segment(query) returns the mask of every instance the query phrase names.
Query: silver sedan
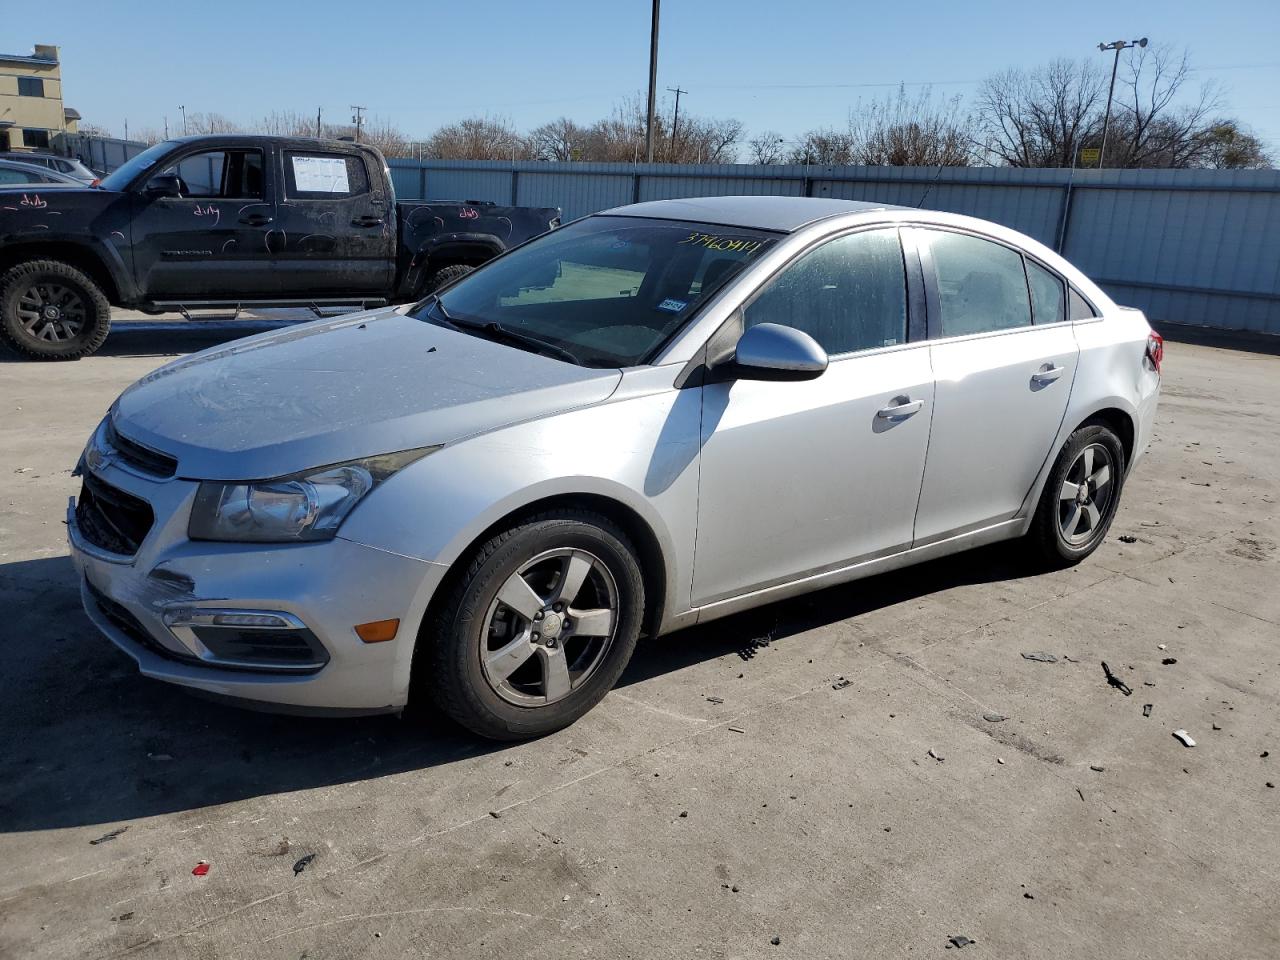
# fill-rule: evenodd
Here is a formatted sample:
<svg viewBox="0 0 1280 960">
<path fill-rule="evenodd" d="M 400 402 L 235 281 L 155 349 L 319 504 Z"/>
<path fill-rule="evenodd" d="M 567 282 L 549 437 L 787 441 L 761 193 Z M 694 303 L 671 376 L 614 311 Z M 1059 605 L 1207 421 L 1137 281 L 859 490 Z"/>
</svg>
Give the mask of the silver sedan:
<svg viewBox="0 0 1280 960">
<path fill-rule="evenodd" d="M 340 317 L 246 339 L 168 364 L 124 391 L 82 454 L 83 491 L 68 508 L 69 535 L 89 618 L 150 676 L 230 699 L 307 712 L 398 712 L 419 697 L 432 700 L 469 729 L 494 739 L 537 736 L 572 723 L 609 692 L 639 640 L 795 595 L 1000 540 L 1023 539 L 1029 563 L 1067 565 L 1087 558 L 1108 532 L 1126 479 L 1149 441 L 1159 391 L 1162 342 L 1139 311 L 1123 308 L 1049 248 L 1003 227 L 966 217 L 828 199 L 724 197 L 637 204 L 585 218 L 514 250 L 419 304 Z"/>
</svg>

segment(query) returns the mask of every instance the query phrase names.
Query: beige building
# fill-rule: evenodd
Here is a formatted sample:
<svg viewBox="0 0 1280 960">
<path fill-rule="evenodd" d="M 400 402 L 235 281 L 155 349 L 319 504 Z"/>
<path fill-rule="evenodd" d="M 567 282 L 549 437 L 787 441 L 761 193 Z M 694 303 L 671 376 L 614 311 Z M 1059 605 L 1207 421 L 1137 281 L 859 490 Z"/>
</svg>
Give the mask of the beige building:
<svg viewBox="0 0 1280 960">
<path fill-rule="evenodd" d="M 77 132 L 79 113 L 63 106 L 58 46 L 37 44 L 29 56 L 0 54 L 0 151 L 49 150 L 57 134 Z"/>
</svg>

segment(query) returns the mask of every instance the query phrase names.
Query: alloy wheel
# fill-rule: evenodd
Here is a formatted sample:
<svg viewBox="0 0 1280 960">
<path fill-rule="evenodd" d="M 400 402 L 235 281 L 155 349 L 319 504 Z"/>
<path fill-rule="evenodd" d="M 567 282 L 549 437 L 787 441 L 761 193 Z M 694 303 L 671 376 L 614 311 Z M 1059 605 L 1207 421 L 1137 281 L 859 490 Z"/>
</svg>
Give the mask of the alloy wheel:
<svg viewBox="0 0 1280 960">
<path fill-rule="evenodd" d="M 72 340 L 79 336 L 84 328 L 87 317 L 85 302 L 80 294 L 73 288 L 59 283 L 36 281 L 31 283 L 18 295 L 17 314 L 21 325 L 34 339 L 55 342 Z"/>
<path fill-rule="evenodd" d="M 1089 542 L 1104 524 L 1114 498 L 1114 464 L 1110 451 L 1103 444 L 1091 443 L 1083 449 L 1072 463 L 1063 481 L 1059 494 L 1058 512 L 1059 526 L 1063 538 L 1069 546 L 1077 547 Z"/>
</svg>

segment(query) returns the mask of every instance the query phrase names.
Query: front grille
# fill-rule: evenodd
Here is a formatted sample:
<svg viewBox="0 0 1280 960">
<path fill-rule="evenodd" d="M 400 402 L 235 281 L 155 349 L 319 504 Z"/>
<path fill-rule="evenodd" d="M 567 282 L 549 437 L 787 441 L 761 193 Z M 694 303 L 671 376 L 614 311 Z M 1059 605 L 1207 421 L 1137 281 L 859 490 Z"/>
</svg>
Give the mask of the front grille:
<svg viewBox="0 0 1280 960">
<path fill-rule="evenodd" d="M 106 443 L 118 453 L 120 459 L 134 468 L 150 475 L 165 479 L 173 477 L 177 469 L 177 459 L 149 448 L 118 433 L 112 422 L 108 418 L 104 436 Z"/>
<path fill-rule="evenodd" d="M 81 536 L 91 544 L 111 553 L 127 556 L 134 555 L 154 522 L 154 516 L 150 506 L 143 500 L 109 485 L 85 471 L 80 497 L 76 505 L 76 520 Z"/>
<path fill-rule="evenodd" d="M 99 611 L 108 621 L 130 639 L 154 653 L 165 658 L 182 662 L 199 662 L 193 657 L 184 657 L 175 653 L 158 642 L 128 609 L 104 594 L 91 583 L 86 580 L 87 588 Z"/>
</svg>

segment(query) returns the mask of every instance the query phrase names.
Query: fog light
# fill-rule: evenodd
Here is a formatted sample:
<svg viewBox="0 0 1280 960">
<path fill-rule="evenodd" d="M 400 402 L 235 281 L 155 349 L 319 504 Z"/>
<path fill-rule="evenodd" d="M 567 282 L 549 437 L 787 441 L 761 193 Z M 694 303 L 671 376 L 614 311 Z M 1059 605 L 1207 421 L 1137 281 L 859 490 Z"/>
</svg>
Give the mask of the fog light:
<svg viewBox="0 0 1280 960">
<path fill-rule="evenodd" d="M 394 639 L 398 630 L 400 620 L 396 618 L 369 622 L 354 626 L 355 631 L 361 640 L 366 643 L 372 643 L 388 641 Z"/>
<path fill-rule="evenodd" d="M 280 617 L 268 614 L 226 613 L 213 615 L 212 624 L 216 626 L 239 627 L 284 628 L 290 627 L 289 622 Z"/>
</svg>

